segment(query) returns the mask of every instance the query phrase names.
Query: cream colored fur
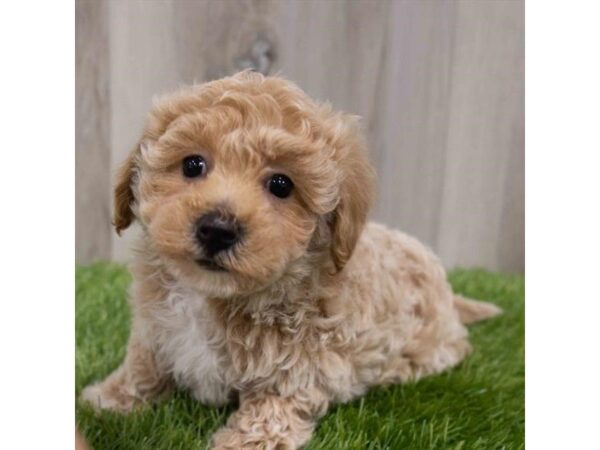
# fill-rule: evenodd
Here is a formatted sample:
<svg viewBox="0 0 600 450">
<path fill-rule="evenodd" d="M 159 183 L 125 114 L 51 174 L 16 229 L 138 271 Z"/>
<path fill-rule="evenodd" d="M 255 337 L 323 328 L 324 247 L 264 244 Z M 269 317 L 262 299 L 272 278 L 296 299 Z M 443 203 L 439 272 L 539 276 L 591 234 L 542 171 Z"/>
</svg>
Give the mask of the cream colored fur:
<svg viewBox="0 0 600 450">
<path fill-rule="evenodd" d="M 119 231 L 138 219 L 143 230 L 132 269 L 134 280 L 131 295 L 133 322 L 126 360 L 108 379 L 85 389 L 81 397 L 95 406 L 125 412 L 152 401 L 174 384 L 188 389 L 199 402 L 219 406 L 238 396 L 241 406 L 211 440 L 215 449 L 296 449 L 307 443 L 317 421 L 332 403 L 349 401 L 375 385 L 409 381 L 456 366 L 471 350 L 464 324 L 500 313 L 498 307 L 453 295 L 440 261 L 416 239 L 365 220 L 372 195 L 372 172 L 355 119 L 314 102 L 287 80 L 244 72 L 233 77 L 185 89 L 160 101 L 151 114 L 144 134 L 124 166 L 117 183 L 115 225 Z M 194 260 L 203 254 L 193 240 L 192 224 L 203 212 L 225 205 L 246 225 L 247 234 L 237 247 L 218 258 L 227 272 L 205 271 Z M 264 179 L 274 172 L 290 174 L 296 188 L 290 199 L 275 199 L 263 187 Z M 200 152 L 210 164 L 207 176 L 197 181 L 183 180 L 180 169 L 181 157 Z"/>
</svg>

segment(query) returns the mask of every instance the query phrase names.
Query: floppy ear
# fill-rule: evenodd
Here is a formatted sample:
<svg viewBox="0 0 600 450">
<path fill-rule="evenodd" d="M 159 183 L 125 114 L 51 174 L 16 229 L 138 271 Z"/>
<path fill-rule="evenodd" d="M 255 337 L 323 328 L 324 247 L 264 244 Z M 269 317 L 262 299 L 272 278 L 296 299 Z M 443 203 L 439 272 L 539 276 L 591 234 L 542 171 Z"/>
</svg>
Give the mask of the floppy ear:
<svg viewBox="0 0 600 450">
<path fill-rule="evenodd" d="M 118 235 L 131 224 L 135 217 L 131 207 L 135 200 L 133 188 L 134 177 L 137 169 L 136 164 L 136 158 L 139 151 L 139 143 L 119 169 L 116 178 L 116 184 L 114 192 L 114 207 L 113 224 Z"/>
<path fill-rule="evenodd" d="M 341 162 L 344 178 L 340 187 L 340 196 L 338 204 L 333 213 L 331 224 L 332 241 L 331 246 L 331 255 L 337 272 L 341 271 L 351 257 L 366 222 L 374 190 L 373 186 L 374 172 L 360 144 L 355 147 L 349 153 Z"/>
</svg>

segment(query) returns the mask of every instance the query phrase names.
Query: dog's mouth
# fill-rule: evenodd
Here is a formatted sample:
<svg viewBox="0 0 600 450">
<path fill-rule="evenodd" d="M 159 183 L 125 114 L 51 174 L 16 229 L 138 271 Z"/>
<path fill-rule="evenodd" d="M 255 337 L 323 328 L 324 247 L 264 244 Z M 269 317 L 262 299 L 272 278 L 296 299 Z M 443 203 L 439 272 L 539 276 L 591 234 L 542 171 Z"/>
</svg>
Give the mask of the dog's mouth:
<svg viewBox="0 0 600 450">
<path fill-rule="evenodd" d="M 227 272 L 228 270 L 224 267 L 213 260 L 211 259 L 205 259 L 201 258 L 203 259 L 196 259 L 196 263 L 202 267 L 208 270 L 218 272 Z"/>
</svg>

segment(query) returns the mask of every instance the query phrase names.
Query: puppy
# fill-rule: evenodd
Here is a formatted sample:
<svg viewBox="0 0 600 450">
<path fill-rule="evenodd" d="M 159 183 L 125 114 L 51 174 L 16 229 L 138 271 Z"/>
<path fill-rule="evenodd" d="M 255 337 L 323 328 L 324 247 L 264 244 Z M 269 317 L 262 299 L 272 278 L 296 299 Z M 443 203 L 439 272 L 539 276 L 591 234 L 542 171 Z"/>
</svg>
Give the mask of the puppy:
<svg viewBox="0 0 600 450">
<path fill-rule="evenodd" d="M 157 101 L 149 116 L 143 135 L 119 173 L 115 194 L 114 224 L 118 233 L 137 219 L 143 232 L 135 252 L 131 298 L 133 321 L 126 359 L 105 381 L 85 388 L 81 397 L 97 408 L 123 412 L 147 404 L 174 385 L 188 389 L 199 402 L 220 406 L 238 397 L 240 407 L 211 439 L 214 449 L 297 449 L 308 442 L 317 421 L 333 403 L 348 401 L 365 393 L 370 386 L 414 380 L 456 366 L 470 351 L 465 323 L 494 316 L 501 311 L 495 306 L 454 295 L 439 261 L 427 248 L 409 236 L 366 221 L 373 194 L 374 174 L 355 118 L 315 102 L 293 84 L 281 78 L 243 72 L 235 76 L 184 89 Z"/>
</svg>

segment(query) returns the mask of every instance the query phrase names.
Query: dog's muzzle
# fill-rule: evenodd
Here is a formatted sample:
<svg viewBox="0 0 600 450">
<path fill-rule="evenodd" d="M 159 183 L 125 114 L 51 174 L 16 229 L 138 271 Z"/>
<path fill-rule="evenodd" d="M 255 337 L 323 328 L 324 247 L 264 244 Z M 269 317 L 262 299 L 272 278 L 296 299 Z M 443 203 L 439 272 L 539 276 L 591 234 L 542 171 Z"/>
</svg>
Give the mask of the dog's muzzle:
<svg viewBox="0 0 600 450">
<path fill-rule="evenodd" d="M 212 258 L 218 253 L 231 248 L 240 240 L 242 233 L 242 229 L 235 217 L 231 214 L 223 211 L 212 211 L 200 217 L 196 222 L 196 228 L 195 235 L 196 239 L 204 251 L 207 257 Z"/>
</svg>

